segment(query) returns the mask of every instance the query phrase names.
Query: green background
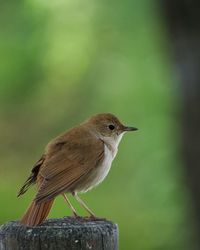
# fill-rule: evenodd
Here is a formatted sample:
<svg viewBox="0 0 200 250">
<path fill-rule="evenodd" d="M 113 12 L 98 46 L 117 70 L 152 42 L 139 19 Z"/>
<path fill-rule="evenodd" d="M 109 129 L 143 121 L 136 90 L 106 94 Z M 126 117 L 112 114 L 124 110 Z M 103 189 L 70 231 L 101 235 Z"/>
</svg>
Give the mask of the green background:
<svg viewBox="0 0 200 250">
<path fill-rule="evenodd" d="M 118 223 L 120 232 L 120 249 L 127 250 L 135 249 L 140 250 L 188 250 L 193 241 L 193 233 L 191 225 L 192 210 L 189 192 L 185 183 L 185 174 L 179 154 L 179 126 L 178 115 L 180 107 L 179 88 L 170 66 L 171 56 L 166 32 L 162 18 L 161 11 L 154 1 L 118 0 L 112 1 L 82 0 L 27 0 L 25 1 L 2 1 L 0 11 L 0 142 L 0 195 L 1 199 L 0 214 L 0 223 L 20 218 L 36 191 L 33 187 L 24 197 L 17 198 L 16 194 L 28 175 L 34 163 L 39 159 L 47 142 L 58 134 L 79 123 L 94 113 L 103 112 L 111 112 L 118 116 L 124 123 L 138 127 L 139 132 L 125 135 L 120 145 L 118 154 L 112 166 L 110 174 L 102 184 L 82 197 L 98 216 L 105 217 Z M 71 214 L 62 197 L 58 197 L 49 217 L 60 217 Z M 76 202 L 70 197 L 73 203 L 80 213 L 85 215 Z"/>
</svg>

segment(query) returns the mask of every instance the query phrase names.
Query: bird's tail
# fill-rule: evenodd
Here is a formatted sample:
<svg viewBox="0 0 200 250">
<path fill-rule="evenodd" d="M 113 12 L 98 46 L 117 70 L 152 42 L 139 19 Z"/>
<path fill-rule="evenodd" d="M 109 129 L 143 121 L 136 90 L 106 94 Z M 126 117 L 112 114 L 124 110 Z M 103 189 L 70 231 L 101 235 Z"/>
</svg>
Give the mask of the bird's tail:
<svg viewBox="0 0 200 250">
<path fill-rule="evenodd" d="M 23 216 L 20 222 L 25 225 L 31 227 L 36 226 L 43 222 L 46 218 L 48 215 L 53 204 L 54 199 L 50 199 L 52 200 L 47 200 L 49 201 L 39 203 L 33 200 L 32 202 Z"/>
</svg>

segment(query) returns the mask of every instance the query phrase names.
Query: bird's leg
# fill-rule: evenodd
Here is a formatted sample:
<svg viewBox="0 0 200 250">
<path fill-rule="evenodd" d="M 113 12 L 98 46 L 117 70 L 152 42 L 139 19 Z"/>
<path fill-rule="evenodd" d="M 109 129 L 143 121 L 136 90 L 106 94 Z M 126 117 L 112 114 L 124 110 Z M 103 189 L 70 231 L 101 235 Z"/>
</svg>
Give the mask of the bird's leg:
<svg viewBox="0 0 200 250">
<path fill-rule="evenodd" d="M 83 208 L 89 213 L 91 217 L 96 218 L 95 214 L 89 209 L 82 199 L 78 196 L 76 192 L 73 192 L 72 194 Z"/>
<path fill-rule="evenodd" d="M 79 217 L 76 210 L 71 203 L 65 194 L 63 192 L 62 197 L 63 195 L 64 199 L 72 211 L 75 217 Z"/>
</svg>

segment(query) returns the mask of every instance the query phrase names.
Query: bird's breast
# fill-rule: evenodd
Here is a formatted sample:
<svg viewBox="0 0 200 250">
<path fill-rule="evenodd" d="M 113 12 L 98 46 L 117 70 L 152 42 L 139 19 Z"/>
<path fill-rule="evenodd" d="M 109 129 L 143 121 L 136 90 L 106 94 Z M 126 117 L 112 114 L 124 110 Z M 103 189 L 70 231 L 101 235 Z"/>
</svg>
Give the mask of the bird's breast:
<svg viewBox="0 0 200 250">
<path fill-rule="evenodd" d="M 104 157 L 103 159 L 96 168 L 92 171 L 91 172 L 87 179 L 87 183 L 83 189 L 82 188 L 81 192 L 85 192 L 92 188 L 96 186 L 103 181 L 108 174 L 110 170 L 112 162 L 117 152 L 117 147 L 114 151 L 109 148 L 105 143 L 104 146 Z"/>
<path fill-rule="evenodd" d="M 100 182 L 106 177 L 110 170 L 112 162 L 116 154 L 116 152 L 111 151 L 107 146 L 105 143 L 104 148 L 104 158 L 102 162 L 101 163 L 97 168 L 98 168 L 99 182 Z"/>
</svg>

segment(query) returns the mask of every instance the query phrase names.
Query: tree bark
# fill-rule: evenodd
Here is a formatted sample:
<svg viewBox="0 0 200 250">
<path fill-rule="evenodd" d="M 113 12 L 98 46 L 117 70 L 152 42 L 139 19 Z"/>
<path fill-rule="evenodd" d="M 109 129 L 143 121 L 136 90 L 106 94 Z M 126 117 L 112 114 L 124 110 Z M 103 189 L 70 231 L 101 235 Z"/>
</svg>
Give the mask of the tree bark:
<svg viewBox="0 0 200 250">
<path fill-rule="evenodd" d="M 118 230 L 117 225 L 109 221 L 101 219 L 97 219 L 93 220 L 84 218 L 77 219 L 70 217 L 59 219 L 51 219 L 47 220 L 39 226 L 35 227 L 27 227 L 22 225 L 16 221 L 12 221 L 5 224 L 0 227 L 0 250 L 19 250 L 23 249 L 30 250 L 39 250 L 43 249 L 54 250 L 65 250 L 63 249 L 72 250 L 114 250 L 118 250 Z"/>
</svg>

